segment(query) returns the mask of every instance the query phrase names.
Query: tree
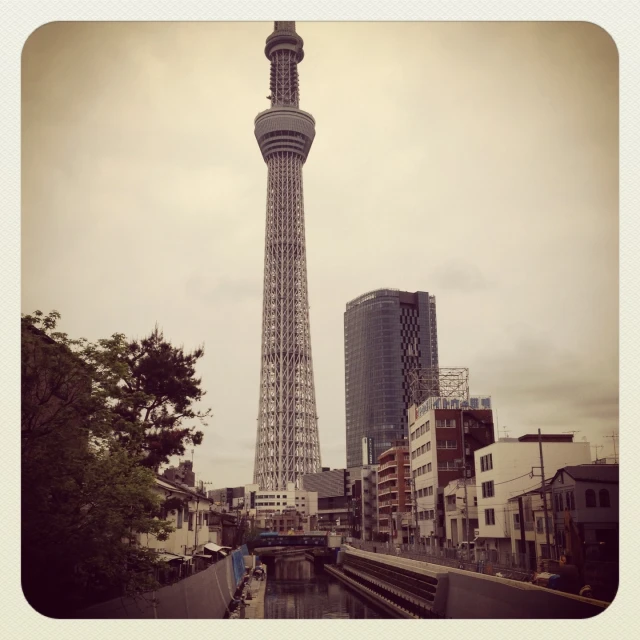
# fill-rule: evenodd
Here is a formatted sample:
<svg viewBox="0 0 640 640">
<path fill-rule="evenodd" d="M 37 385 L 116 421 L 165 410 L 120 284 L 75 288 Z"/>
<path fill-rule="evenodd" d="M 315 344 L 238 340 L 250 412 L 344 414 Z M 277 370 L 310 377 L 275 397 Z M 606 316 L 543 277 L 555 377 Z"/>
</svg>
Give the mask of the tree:
<svg viewBox="0 0 640 640">
<path fill-rule="evenodd" d="M 22 319 L 22 578 L 24 594 L 35 609 L 51 617 L 67 617 L 88 604 L 119 595 L 141 593 L 157 586 L 153 571 L 161 565 L 155 552 L 138 545 L 139 534 L 148 533 L 162 540 L 172 531 L 169 523 L 163 519 L 163 505 L 156 490 L 154 469 L 159 461 L 184 447 L 184 441 L 199 442 L 202 435 L 180 421 L 206 415 L 195 413 L 190 404 L 203 396 L 192 368 L 202 350 L 190 355 L 168 344 L 157 329 L 142 342 L 128 342 L 121 334 L 94 344 L 82 339 L 76 341 L 55 330 L 60 314 L 36 312 Z"/>
<path fill-rule="evenodd" d="M 196 411 L 193 406 L 205 393 L 200 387 L 201 379 L 195 377 L 195 364 L 205 354 L 202 346 L 189 354 L 181 347 L 175 347 L 165 340 L 157 325 L 150 335 L 138 341 L 128 341 L 124 335 L 116 334 L 109 339 L 99 340 L 97 346 L 87 349 L 87 357 L 100 375 L 101 393 L 109 399 L 114 420 L 112 424 L 113 431 L 121 444 L 134 455 L 139 456 L 142 464 L 157 471 L 160 465 L 167 462 L 172 455 L 184 455 L 186 444 L 198 445 L 202 442 L 203 433 L 187 423 L 196 421 L 205 426 L 210 410 L 204 412 Z"/>
</svg>

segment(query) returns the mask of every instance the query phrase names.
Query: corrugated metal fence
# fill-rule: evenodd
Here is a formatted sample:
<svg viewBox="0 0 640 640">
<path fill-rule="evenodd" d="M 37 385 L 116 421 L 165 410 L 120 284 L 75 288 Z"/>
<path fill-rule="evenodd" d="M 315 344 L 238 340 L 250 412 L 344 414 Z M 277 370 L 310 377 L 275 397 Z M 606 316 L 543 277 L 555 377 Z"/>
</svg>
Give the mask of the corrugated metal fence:
<svg viewBox="0 0 640 640">
<path fill-rule="evenodd" d="M 203 570 L 178 582 L 136 598 L 119 598 L 95 605 L 79 613 L 76 617 L 82 619 L 158 618 L 163 619 L 219 619 L 223 618 L 237 588 L 245 573 L 244 556 L 249 555 L 246 545 L 240 549 L 233 551 L 230 556 Z"/>
</svg>

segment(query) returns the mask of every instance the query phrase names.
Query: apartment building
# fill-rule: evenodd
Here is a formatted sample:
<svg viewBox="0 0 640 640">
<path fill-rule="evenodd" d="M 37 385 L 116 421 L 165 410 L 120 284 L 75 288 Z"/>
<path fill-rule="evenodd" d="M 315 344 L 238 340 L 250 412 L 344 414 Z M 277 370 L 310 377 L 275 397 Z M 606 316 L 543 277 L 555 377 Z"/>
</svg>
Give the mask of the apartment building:
<svg viewBox="0 0 640 640">
<path fill-rule="evenodd" d="M 303 516 L 315 516 L 318 511 L 318 496 L 316 492 L 303 489 L 295 489 L 295 483 L 289 482 L 286 490 L 272 490 L 266 491 L 260 490 L 257 484 L 245 485 L 244 490 L 244 509 L 257 517 L 264 516 L 275 516 L 276 514 L 297 513 Z"/>
<path fill-rule="evenodd" d="M 421 542 L 433 547 L 447 546 L 445 489 L 449 483 L 467 478 L 467 482 L 476 475 L 475 452 L 494 442 L 493 414 L 491 408 L 491 398 L 487 396 L 474 396 L 467 399 L 445 398 L 430 398 L 418 406 L 412 405 L 409 410 L 409 448 L 411 475 L 416 506 L 418 535 Z"/>
<path fill-rule="evenodd" d="M 407 438 L 395 442 L 393 446 L 382 453 L 378 459 L 378 476 L 377 483 L 378 505 L 378 532 L 388 540 L 400 543 L 409 543 L 411 535 L 410 530 L 412 526 L 412 508 L 409 448 Z"/>
<path fill-rule="evenodd" d="M 350 474 L 349 469 L 334 469 L 324 468 L 321 472 L 303 475 L 301 482 L 303 489 L 315 492 L 317 496 L 317 526 L 319 531 L 334 531 L 348 536 L 352 527 L 353 513 L 352 515 Z"/>
</svg>

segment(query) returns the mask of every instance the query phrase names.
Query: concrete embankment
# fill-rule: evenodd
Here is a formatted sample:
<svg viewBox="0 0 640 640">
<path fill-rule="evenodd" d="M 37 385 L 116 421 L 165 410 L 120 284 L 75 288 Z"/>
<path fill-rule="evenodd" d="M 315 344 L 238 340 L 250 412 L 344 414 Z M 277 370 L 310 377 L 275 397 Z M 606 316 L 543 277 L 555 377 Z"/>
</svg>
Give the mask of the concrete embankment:
<svg viewBox="0 0 640 640">
<path fill-rule="evenodd" d="M 255 577 L 251 577 L 247 585 L 246 591 L 244 595 L 245 600 L 240 618 L 249 619 L 264 619 L 265 615 L 265 600 L 267 580 L 266 568 L 263 564 L 263 569 L 265 572 L 263 579 L 259 579 Z"/>
<path fill-rule="evenodd" d="M 343 583 L 379 609 L 384 611 L 395 618 L 404 618 L 417 619 L 419 616 L 413 614 L 402 608 L 372 589 L 358 582 L 344 573 L 341 569 L 333 566 L 325 565 L 324 570 L 331 575 L 339 580 Z"/>
<path fill-rule="evenodd" d="M 552 619 L 579 619 L 592 617 L 607 609 L 607 603 L 555 591 L 530 584 L 399 557 L 394 557 L 348 548 L 341 552 L 338 564 L 341 573 L 352 581 L 369 590 L 369 597 L 377 598 L 379 607 L 387 600 L 406 612 L 402 617 L 431 617 L 489 619 Z M 343 580 L 347 584 L 355 588 L 353 584 Z"/>
</svg>

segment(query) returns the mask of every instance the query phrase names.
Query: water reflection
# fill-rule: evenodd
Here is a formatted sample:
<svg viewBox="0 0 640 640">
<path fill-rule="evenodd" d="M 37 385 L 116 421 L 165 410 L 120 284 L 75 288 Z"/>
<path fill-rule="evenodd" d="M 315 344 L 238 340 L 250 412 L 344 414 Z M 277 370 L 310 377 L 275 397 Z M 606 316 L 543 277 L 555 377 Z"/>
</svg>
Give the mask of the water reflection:
<svg viewBox="0 0 640 640">
<path fill-rule="evenodd" d="M 269 569 L 265 602 L 265 617 L 274 619 L 294 618 L 299 619 L 338 618 L 364 619 L 369 618 L 380 618 L 384 616 L 335 579 L 321 571 L 315 572 L 313 564 L 299 557 L 277 559 Z"/>
</svg>

